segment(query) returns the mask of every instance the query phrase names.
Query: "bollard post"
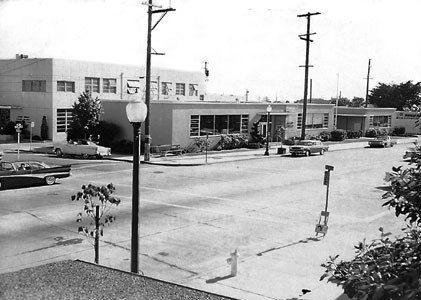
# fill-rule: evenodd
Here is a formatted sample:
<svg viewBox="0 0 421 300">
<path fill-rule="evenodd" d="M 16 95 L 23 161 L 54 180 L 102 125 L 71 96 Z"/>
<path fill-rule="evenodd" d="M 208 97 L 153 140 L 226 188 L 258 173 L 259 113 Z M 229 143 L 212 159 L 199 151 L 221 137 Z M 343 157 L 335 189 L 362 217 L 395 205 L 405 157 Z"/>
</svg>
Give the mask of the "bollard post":
<svg viewBox="0 0 421 300">
<path fill-rule="evenodd" d="M 95 263 L 98 264 L 99 264 L 99 245 L 100 227 L 99 223 L 100 219 L 99 210 L 99 205 L 96 206 L 95 223 L 96 227 L 95 234 Z"/>
</svg>

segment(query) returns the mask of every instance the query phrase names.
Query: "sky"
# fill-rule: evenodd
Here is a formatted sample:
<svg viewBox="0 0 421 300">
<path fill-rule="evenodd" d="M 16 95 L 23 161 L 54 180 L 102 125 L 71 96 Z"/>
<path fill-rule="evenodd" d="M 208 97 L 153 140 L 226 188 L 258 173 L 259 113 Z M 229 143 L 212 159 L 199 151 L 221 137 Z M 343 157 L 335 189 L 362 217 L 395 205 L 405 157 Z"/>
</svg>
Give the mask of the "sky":
<svg viewBox="0 0 421 300">
<path fill-rule="evenodd" d="M 306 43 L 298 35 L 306 33 L 307 19 L 296 16 L 309 12 L 321 12 L 311 18 L 311 29 L 313 41 L 310 45 L 310 65 L 309 76 L 312 80 L 312 98 L 332 99 L 340 95 L 348 98 L 365 97 L 369 59 L 371 59 L 370 80 L 370 89 L 381 83 L 399 83 L 411 80 L 415 83 L 421 81 L 421 40 L 419 30 L 421 26 L 421 0 L 415 0 L 237 0 L 154 0 L 154 4 L 167 8 L 170 6 L 176 10 L 167 14 L 152 32 L 152 48 L 166 55 L 152 55 L 152 66 L 200 72 L 204 72 L 204 65 L 207 61 L 210 74 L 207 84 L 208 93 L 243 95 L 249 90 L 249 99 L 268 98 L 273 101 L 293 101 L 304 98 L 304 71 Z M 147 17 L 147 6 L 141 3 L 148 0 L 0 0 L 0 59 L 13 59 L 17 53 L 39 58 L 59 58 L 122 64 L 146 65 Z M 154 24 L 160 15 L 154 13 Z"/>
</svg>

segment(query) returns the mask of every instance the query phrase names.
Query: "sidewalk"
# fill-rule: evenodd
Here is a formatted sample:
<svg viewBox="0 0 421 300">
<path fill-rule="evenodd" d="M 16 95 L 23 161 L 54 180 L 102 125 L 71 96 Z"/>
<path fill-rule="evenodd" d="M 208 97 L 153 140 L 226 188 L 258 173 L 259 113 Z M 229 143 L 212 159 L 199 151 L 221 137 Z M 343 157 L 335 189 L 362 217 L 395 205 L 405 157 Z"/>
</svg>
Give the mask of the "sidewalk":
<svg viewBox="0 0 421 300">
<path fill-rule="evenodd" d="M 144 156 L 141 154 L 141 162 L 147 164 L 169 166 L 195 166 L 245 160 L 254 159 L 262 159 L 274 156 L 280 156 L 289 155 L 288 150 L 286 154 L 277 154 L 280 145 L 271 145 L 269 149 L 269 156 L 264 156 L 265 148 L 255 149 L 241 149 L 217 151 L 212 151 L 197 153 L 190 153 L 182 155 L 170 155 L 166 157 L 162 157 L 151 154 L 150 161 L 144 161 Z M 44 142 L 28 143 L 22 143 L 19 145 L 20 151 L 38 153 L 52 153 L 52 147 L 53 143 L 49 140 Z M 329 152 L 334 151 L 354 149 L 368 147 L 368 141 L 355 141 L 346 143 L 340 142 L 335 143 L 333 142 L 326 143 L 329 147 Z M 114 154 L 109 158 L 104 159 L 132 162 L 133 157 L 132 155 Z M 3 152 L 17 151 L 17 143 L 8 143 L 6 144 L 0 144 L 0 150 L 5 151 Z M 397 144 L 410 144 L 418 140 L 420 137 L 409 137 L 407 138 L 401 138 L 397 139 Z M 283 147 L 287 149 L 290 147 L 284 145 Z"/>
</svg>

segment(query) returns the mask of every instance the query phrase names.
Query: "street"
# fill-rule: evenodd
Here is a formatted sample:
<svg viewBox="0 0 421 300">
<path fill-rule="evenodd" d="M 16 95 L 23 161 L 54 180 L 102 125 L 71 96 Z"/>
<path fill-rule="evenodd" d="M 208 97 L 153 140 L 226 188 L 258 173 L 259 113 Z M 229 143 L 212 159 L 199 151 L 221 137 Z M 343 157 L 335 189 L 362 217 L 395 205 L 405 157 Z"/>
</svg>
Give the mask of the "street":
<svg viewBox="0 0 421 300">
<path fill-rule="evenodd" d="M 401 157 L 410 145 L 403 144 L 390 148 L 366 148 L 336 151 L 310 157 L 272 156 L 256 159 L 187 167 L 174 167 L 142 164 L 140 174 L 140 269 L 145 275 L 241 299 L 285 299 L 299 296 L 303 288 L 313 290 L 304 299 L 317 299 L 316 294 L 340 295 L 342 289 L 318 280 L 324 269 L 319 266 L 331 255 L 340 254 L 342 259 L 353 258 L 353 246 L 364 238 L 370 240 L 379 237 L 378 227 L 382 226 L 388 231 L 398 234 L 403 223 L 382 205 L 381 197 L 387 185 L 383 180 L 386 171 L 390 171 L 392 166 L 407 165 Z M 86 238 L 77 234 L 76 214 L 83 209 L 83 203 L 71 201 L 71 195 L 76 194 L 83 184 L 105 185 L 111 182 L 116 186 L 116 194 L 123 202 L 111 212 L 116 216 L 116 222 L 105 228 L 100 247 L 100 264 L 128 271 L 130 267 L 131 190 L 132 164 L 124 161 L 63 159 L 43 154 L 21 154 L 21 159 L 30 158 L 54 164 L 72 164 L 72 176 L 53 185 L 0 190 L 0 274 L 64 259 L 79 259 L 94 262 L 94 248 Z M 330 214 L 327 236 L 316 238 L 314 228 L 326 203 L 326 187 L 323 183 L 325 165 L 332 165 L 328 210 Z M 230 266 L 225 261 L 236 248 L 240 253 L 237 277 L 230 277 Z"/>
</svg>

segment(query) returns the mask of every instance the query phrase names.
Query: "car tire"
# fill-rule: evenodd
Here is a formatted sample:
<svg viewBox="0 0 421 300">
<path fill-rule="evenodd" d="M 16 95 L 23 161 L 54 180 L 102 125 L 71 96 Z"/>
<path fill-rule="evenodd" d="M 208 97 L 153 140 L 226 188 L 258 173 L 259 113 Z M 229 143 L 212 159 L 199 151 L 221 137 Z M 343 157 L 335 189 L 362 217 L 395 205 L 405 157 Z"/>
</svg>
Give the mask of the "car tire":
<svg viewBox="0 0 421 300">
<path fill-rule="evenodd" d="M 88 159 L 89 157 L 89 155 L 85 153 L 84 153 L 81 155 L 83 159 Z"/>
<path fill-rule="evenodd" d="M 310 156 L 310 151 L 306 151 L 305 154 L 305 156 L 308 156 L 306 157 Z"/>
<path fill-rule="evenodd" d="M 0 182 L 0 191 L 2 189 L 3 185 L 1 179 Z"/>
<path fill-rule="evenodd" d="M 43 179 L 45 179 L 45 183 L 48 185 L 53 185 L 55 183 L 56 179 L 54 176 L 48 176 Z"/>
<path fill-rule="evenodd" d="M 323 149 L 320 150 L 320 155 L 324 155 L 325 150 Z"/>
<path fill-rule="evenodd" d="M 63 151 L 62 153 L 61 149 L 57 149 L 56 148 L 55 153 L 57 157 L 62 157 L 63 155 Z"/>
</svg>

